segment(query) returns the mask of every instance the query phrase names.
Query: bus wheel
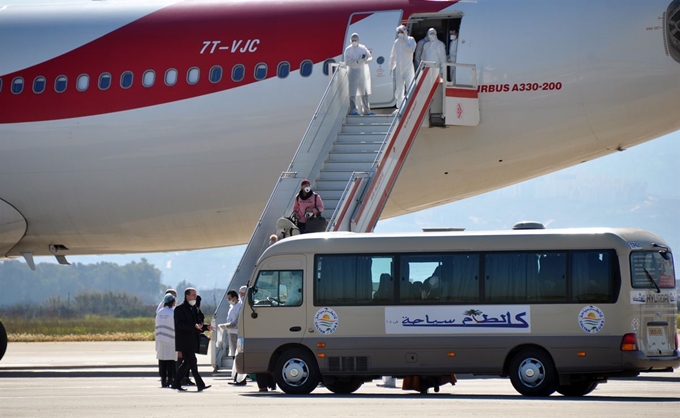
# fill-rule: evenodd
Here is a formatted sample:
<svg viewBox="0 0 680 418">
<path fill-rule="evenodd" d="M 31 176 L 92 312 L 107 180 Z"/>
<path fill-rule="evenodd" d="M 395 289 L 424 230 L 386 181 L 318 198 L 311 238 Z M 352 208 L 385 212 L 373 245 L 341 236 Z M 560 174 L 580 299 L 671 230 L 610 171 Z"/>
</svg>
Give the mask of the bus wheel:
<svg viewBox="0 0 680 418">
<path fill-rule="evenodd" d="M 581 397 L 586 395 L 590 393 L 598 386 L 598 382 L 584 382 L 580 383 L 559 386 L 557 389 L 557 392 L 567 397 Z"/>
<path fill-rule="evenodd" d="M 276 364 L 275 373 L 275 380 L 279 387 L 287 394 L 309 394 L 315 389 L 320 381 L 320 376 L 316 359 L 306 350 L 299 348 L 293 348 L 284 352 L 279 358 Z"/>
<path fill-rule="evenodd" d="M 7 346 L 8 342 L 8 339 L 6 331 L 2 323 L 0 321 L 0 359 L 2 359 L 6 351 Z"/>
<path fill-rule="evenodd" d="M 525 396 L 540 397 L 550 396 L 557 389 L 558 383 L 558 378 L 552 358 L 547 353 L 542 350 L 531 348 L 520 351 L 511 361 L 509 372 L 511 382 L 514 388 L 521 394 Z"/>
<path fill-rule="evenodd" d="M 353 377 L 348 380 L 324 379 L 324 385 L 327 389 L 336 394 L 350 394 L 354 392 L 360 388 L 363 384 L 363 380 L 356 377 Z"/>
</svg>

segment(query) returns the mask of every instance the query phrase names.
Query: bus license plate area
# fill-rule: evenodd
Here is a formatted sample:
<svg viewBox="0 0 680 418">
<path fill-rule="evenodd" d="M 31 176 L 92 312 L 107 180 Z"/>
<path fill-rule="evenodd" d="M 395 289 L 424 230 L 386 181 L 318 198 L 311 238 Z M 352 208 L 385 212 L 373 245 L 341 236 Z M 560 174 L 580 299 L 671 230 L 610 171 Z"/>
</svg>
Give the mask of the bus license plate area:
<svg viewBox="0 0 680 418">
<path fill-rule="evenodd" d="M 660 327 L 649 327 L 647 330 L 647 343 L 649 349 L 658 350 L 665 350 L 668 348 L 664 328 Z"/>
</svg>

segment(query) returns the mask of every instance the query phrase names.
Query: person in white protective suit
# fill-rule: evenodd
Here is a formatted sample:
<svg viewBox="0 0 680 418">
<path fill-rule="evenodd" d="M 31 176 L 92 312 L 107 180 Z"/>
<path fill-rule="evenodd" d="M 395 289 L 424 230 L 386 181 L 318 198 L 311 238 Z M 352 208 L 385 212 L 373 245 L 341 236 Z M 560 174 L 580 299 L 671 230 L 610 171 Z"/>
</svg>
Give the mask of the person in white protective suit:
<svg viewBox="0 0 680 418">
<path fill-rule="evenodd" d="M 434 62 L 437 67 L 440 71 L 440 82 L 446 79 L 446 64 L 447 58 L 445 48 L 445 44 L 437 38 L 437 34 L 435 28 L 430 28 L 427 35 L 428 39 L 428 43 L 424 43 L 422 61 Z"/>
<path fill-rule="evenodd" d="M 363 45 L 359 43 L 359 34 L 353 33 L 350 38 L 351 44 L 344 50 L 344 61 L 348 67 L 349 94 L 350 106 L 350 115 L 374 115 L 370 108 L 368 96 L 371 92 L 371 85 L 370 72 L 368 64 L 372 59 L 372 55 L 368 49 Z"/>
<path fill-rule="evenodd" d="M 395 94 L 397 101 L 397 108 L 400 109 L 404 101 L 406 89 L 409 88 L 415 76 L 413 61 L 413 55 L 416 47 L 416 43 L 413 37 L 408 36 L 408 31 L 406 27 L 402 25 L 397 28 L 397 38 L 394 42 L 390 57 L 390 68 L 391 74 L 395 82 Z"/>
<path fill-rule="evenodd" d="M 448 61 L 452 63 L 456 63 L 457 57 L 458 35 L 458 30 L 454 29 L 450 29 L 450 37 L 449 50 Z M 456 67 L 452 66 L 449 70 L 451 83 L 454 84 L 456 83 L 455 75 L 456 71 Z"/>
</svg>

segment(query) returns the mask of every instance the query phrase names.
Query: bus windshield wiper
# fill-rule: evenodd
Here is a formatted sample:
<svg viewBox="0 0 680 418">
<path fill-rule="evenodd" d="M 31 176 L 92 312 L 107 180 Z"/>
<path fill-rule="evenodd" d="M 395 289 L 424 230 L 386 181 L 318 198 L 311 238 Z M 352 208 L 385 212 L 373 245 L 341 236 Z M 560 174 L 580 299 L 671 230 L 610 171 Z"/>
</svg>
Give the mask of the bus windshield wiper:
<svg viewBox="0 0 680 418">
<path fill-rule="evenodd" d="M 646 268 L 643 267 L 643 269 L 646 274 L 646 276 L 652 284 L 653 284 L 657 291 L 657 293 L 661 293 L 661 291 L 651 275 Z"/>
</svg>

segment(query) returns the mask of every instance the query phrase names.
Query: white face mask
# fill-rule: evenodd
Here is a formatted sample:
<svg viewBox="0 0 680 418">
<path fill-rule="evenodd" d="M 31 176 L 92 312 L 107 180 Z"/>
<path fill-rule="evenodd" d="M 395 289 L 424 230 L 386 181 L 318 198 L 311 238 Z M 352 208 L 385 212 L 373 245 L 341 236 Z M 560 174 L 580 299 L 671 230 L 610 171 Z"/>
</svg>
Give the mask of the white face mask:
<svg viewBox="0 0 680 418">
<path fill-rule="evenodd" d="M 305 193 L 309 193 L 311 191 L 311 187 L 308 186 L 303 189 Z"/>
<path fill-rule="evenodd" d="M 457 36 L 452 34 L 451 36 L 450 34 L 450 40 L 456 40 L 457 38 Z"/>
<path fill-rule="evenodd" d="M 188 302 L 190 306 L 194 306 L 196 304 L 196 300 L 192 300 L 188 301 Z"/>
<path fill-rule="evenodd" d="M 359 42 L 355 40 L 354 40 L 352 41 L 351 42 L 352 46 L 354 47 L 358 47 Z"/>
<path fill-rule="evenodd" d="M 405 33 L 398 33 L 398 37 L 403 39 L 405 35 L 403 34 Z"/>
<path fill-rule="evenodd" d="M 428 35 L 429 40 L 431 41 L 435 41 L 437 39 L 436 35 L 432 34 Z"/>
<path fill-rule="evenodd" d="M 232 300 L 230 300 L 229 303 L 231 305 L 235 305 L 236 302 Z"/>
</svg>

